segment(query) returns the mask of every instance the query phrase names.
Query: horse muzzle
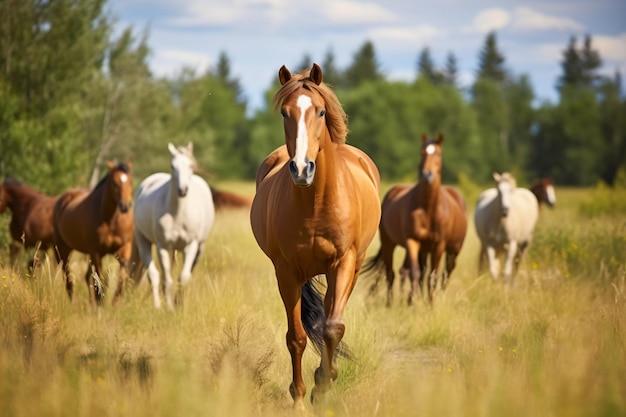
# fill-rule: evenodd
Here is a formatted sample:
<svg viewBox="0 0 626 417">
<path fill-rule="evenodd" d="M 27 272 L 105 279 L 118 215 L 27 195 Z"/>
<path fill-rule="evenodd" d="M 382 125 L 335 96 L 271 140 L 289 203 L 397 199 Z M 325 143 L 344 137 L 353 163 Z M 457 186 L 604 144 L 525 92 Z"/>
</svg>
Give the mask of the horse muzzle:
<svg viewBox="0 0 626 417">
<path fill-rule="evenodd" d="M 315 175 L 316 165 L 314 161 L 308 161 L 305 166 L 302 170 L 299 169 L 295 161 L 292 159 L 289 163 L 289 171 L 292 177 L 294 184 L 298 186 L 310 186 L 312 183 Z"/>
<path fill-rule="evenodd" d="M 420 176 L 430 184 L 432 184 L 433 183 L 435 179 L 435 175 L 433 171 L 429 170 L 430 171 L 423 171 Z"/>
<path fill-rule="evenodd" d="M 130 202 L 119 201 L 118 206 L 119 210 L 123 213 L 127 213 L 130 210 L 132 203 Z"/>
<path fill-rule="evenodd" d="M 178 188 L 178 196 L 182 198 L 182 197 L 186 197 L 186 196 L 188 192 L 188 187 L 184 187 L 186 188 Z"/>
</svg>

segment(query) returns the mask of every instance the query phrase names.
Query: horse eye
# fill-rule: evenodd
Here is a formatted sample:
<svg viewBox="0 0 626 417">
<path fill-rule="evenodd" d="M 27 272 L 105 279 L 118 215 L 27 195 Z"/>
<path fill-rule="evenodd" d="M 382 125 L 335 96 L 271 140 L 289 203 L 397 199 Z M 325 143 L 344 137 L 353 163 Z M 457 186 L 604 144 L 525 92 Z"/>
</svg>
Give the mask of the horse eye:
<svg viewBox="0 0 626 417">
<path fill-rule="evenodd" d="M 319 113 L 319 117 L 321 117 L 325 116 L 326 112 L 325 109 L 322 109 Z"/>
<path fill-rule="evenodd" d="M 281 109 L 281 114 L 285 119 L 287 116 L 287 111 L 285 109 Z"/>
</svg>

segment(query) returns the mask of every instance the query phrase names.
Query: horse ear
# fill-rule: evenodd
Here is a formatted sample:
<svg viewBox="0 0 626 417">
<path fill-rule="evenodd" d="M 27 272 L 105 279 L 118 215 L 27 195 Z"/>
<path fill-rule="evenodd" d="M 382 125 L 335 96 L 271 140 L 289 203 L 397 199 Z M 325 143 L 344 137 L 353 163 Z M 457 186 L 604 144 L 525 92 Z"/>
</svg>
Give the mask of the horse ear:
<svg viewBox="0 0 626 417">
<path fill-rule="evenodd" d="M 172 156 L 175 156 L 178 152 L 175 146 L 170 142 L 169 144 L 168 142 L 168 149 Z"/>
<path fill-rule="evenodd" d="M 280 84 L 283 85 L 288 82 L 291 78 L 292 76 L 290 72 L 285 65 L 282 65 L 278 72 Z"/>
<path fill-rule="evenodd" d="M 320 66 L 318 64 L 314 63 L 311 70 L 310 74 L 310 78 L 315 84 L 320 85 L 322 82 L 322 70 Z"/>
<path fill-rule="evenodd" d="M 437 143 L 440 144 L 442 143 L 444 138 L 442 134 L 440 132 L 437 137 Z"/>
<path fill-rule="evenodd" d="M 109 160 L 106 164 L 107 164 L 107 168 L 110 170 L 112 170 L 116 167 L 115 166 L 114 162 Z"/>
<path fill-rule="evenodd" d="M 187 146 L 187 148 L 192 155 L 193 153 L 193 144 L 190 140 Z"/>
<path fill-rule="evenodd" d="M 498 182 L 501 180 L 501 175 L 497 172 L 493 172 L 493 174 L 492 175 L 495 181 Z"/>
</svg>

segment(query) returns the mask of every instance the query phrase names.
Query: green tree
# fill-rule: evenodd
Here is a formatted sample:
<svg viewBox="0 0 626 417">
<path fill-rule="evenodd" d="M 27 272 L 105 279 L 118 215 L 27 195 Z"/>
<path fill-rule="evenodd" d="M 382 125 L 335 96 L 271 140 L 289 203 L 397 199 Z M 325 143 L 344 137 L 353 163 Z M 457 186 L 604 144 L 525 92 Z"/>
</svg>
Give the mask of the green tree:
<svg viewBox="0 0 626 417">
<path fill-rule="evenodd" d="M 384 78 L 380 70 L 380 65 L 377 59 L 375 49 L 373 43 L 370 41 L 366 41 L 360 49 L 355 54 L 351 65 L 345 70 L 345 81 L 347 89 L 357 87 L 366 82 L 383 80 Z"/>
<path fill-rule="evenodd" d="M 449 52 L 446 57 L 446 61 L 445 66 L 443 72 L 443 82 L 454 87 L 457 87 L 458 79 L 458 64 L 456 56 L 453 52 Z"/>
<path fill-rule="evenodd" d="M 334 88 L 343 88 L 343 80 L 342 73 L 336 65 L 335 60 L 335 55 L 332 49 L 329 48 L 325 54 L 322 63 L 321 67 L 323 71 L 323 76 L 324 82 L 328 84 Z"/>
<path fill-rule="evenodd" d="M 497 45 L 497 37 L 495 32 L 490 32 L 486 37 L 484 45 L 479 53 L 478 62 L 477 79 L 488 79 L 500 84 L 505 81 L 507 77 L 507 71 L 504 65 L 505 57 L 499 49 Z"/>
<path fill-rule="evenodd" d="M 443 78 L 442 73 L 437 70 L 428 47 L 422 49 L 419 55 L 417 65 L 418 78 L 421 77 L 436 85 L 442 82 Z"/>
</svg>

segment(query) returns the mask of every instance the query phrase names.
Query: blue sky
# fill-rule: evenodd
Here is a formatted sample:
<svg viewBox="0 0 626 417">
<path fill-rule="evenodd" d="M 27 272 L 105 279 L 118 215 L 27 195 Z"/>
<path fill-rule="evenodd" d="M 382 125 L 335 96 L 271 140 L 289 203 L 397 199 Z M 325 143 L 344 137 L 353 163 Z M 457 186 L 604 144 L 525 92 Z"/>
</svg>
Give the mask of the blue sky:
<svg viewBox="0 0 626 417">
<path fill-rule="evenodd" d="M 291 68 L 298 66 L 306 54 L 320 64 L 329 50 L 334 53 L 337 66 L 342 69 L 349 65 L 358 49 L 367 41 L 373 42 L 381 69 L 388 79 L 412 81 L 415 77 L 417 57 L 424 47 L 429 47 L 436 65 L 443 66 L 447 54 L 452 51 L 458 59 L 461 84 L 466 87 L 472 82 L 477 65 L 478 54 L 489 31 L 496 30 L 498 44 L 506 59 L 505 65 L 517 74 L 528 73 L 537 97 L 554 101 L 556 97 L 554 86 L 561 70 L 560 61 L 571 36 L 576 36 L 580 45 L 585 34 L 591 34 L 594 46 L 604 60 L 603 73 L 612 74 L 619 68 L 626 83 L 626 0 L 526 0 L 522 1 L 452 0 L 423 1 L 419 0 L 322 0 L 312 1 L 284 0 L 109 0 L 109 6 L 117 21 L 118 31 L 130 25 L 139 33 L 148 28 L 151 51 L 150 66 L 156 76 L 174 76 L 185 66 L 195 68 L 199 73 L 216 64 L 220 52 L 226 52 L 231 62 L 232 75 L 239 79 L 250 106 L 255 109 L 261 105 L 263 93 L 277 76 L 278 69 L 284 64 Z"/>
</svg>

